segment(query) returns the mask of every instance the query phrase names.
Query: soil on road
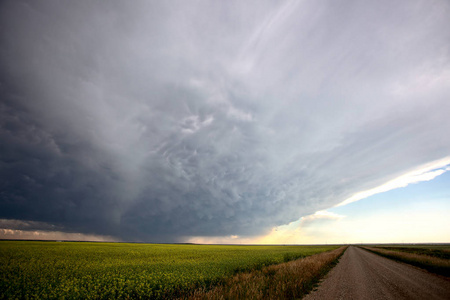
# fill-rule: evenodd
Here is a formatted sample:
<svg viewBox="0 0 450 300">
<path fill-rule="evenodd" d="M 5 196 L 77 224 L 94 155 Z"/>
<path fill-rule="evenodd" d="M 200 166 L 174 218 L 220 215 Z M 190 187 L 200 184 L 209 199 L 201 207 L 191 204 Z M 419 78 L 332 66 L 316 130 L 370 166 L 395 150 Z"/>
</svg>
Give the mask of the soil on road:
<svg viewBox="0 0 450 300">
<path fill-rule="evenodd" d="M 425 299 L 429 300 L 434 299 L 450 299 L 450 280 L 427 272 L 409 265 L 397 262 L 372 253 L 357 247 L 350 246 L 341 258 L 339 262 L 320 285 L 317 290 L 312 292 L 304 298 L 308 300 L 315 299 Z"/>
</svg>

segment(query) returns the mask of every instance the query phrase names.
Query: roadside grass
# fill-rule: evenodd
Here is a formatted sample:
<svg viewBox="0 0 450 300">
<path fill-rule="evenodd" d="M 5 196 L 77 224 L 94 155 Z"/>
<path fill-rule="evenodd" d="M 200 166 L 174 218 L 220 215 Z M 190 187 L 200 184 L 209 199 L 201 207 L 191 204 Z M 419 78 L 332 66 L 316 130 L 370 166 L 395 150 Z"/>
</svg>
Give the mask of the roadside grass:
<svg viewBox="0 0 450 300">
<path fill-rule="evenodd" d="M 425 245 L 423 246 L 379 246 L 376 248 L 381 248 L 387 250 L 398 251 L 417 254 L 421 255 L 425 255 L 429 256 L 443 259 L 450 260 L 450 247 L 446 246 L 437 246 L 431 245 L 429 246 Z"/>
<path fill-rule="evenodd" d="M 303 297 L 315 287 L 321 278 L 330 271 L 347 248 L 348 247 L 341 247 L 334 250 L 317 254 L 293 261 L 271 266 L 245 273 L 240 273 L 226 280 L 221 284 L 211 289 L 197 289 L 192 294 L 179 298 L 192 300 L 205 299 L 298 299 Z"/>
<path fill-rule="evenodd" d="M 448 277 L 450 277 L 450 251 L 443 249 L 437 249 L 422 247 L 418 248 L 410 247 L 368 247 L 364 246 L 362 248 L 385 257 L 410 264 L 427 270 L 434 273 Z"/>
</svg>

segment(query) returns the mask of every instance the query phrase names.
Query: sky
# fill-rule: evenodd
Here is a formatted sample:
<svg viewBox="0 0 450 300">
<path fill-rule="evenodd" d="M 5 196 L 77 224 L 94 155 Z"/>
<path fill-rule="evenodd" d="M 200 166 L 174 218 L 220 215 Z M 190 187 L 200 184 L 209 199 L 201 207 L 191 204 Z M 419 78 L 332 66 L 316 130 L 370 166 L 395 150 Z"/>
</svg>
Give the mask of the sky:
<svg viewBox="0 0 450 300">
<path fill-rule="evenodd" d="M 0 2 L 0 238 L 97 240 L 159 242 L 239 243 L 450 242 L 450 178 L 450 3 L 444 0 L 362 1 L 105 1 L 5 1 Z"/>
</svg>

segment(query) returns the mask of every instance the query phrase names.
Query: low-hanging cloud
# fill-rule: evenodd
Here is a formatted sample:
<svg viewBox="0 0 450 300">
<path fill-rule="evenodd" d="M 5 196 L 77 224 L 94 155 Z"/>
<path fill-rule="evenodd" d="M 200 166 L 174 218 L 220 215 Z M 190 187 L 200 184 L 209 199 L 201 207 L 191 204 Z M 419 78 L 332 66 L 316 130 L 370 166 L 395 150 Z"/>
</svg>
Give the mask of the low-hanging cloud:
<svg viewBox="0 0 450 300">
<path fill-rule="evenodd" d="M 246 236 L 259 235 L 278 225 L 285 224 L 340 203 L 357 192 L 376 187 L 421 165 L 449 156 L 450 104 L 450 5 L 445 1 L 396 1 L 358 2 L 314 1 L 196 2 L 172 1 L 100 2 L 78 1 L 51 3 L 41 1 L 3 1 L 0 5 L 0 161 L 1 167 L 0 218 L 52 224 L 64 231 L 114 236 L 124 240 L 175 241 L 187 236 Z"/>
</svg>

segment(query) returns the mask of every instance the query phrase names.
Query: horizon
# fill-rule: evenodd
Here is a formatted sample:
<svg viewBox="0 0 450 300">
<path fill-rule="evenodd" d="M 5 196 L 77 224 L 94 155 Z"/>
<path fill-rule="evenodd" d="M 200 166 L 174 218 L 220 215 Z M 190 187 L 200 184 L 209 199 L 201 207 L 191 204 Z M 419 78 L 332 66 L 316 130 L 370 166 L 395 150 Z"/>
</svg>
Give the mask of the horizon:
<svg viewBox="0 0 450 300">
<path fill-rule="evenodd" d="M 112 244 L 116 243 L 121 244 L 136 244 L 159 245 L 189 245 L 222 246 L 347 246 L 370 245 L 391 245 L 395 246 L 404 245 L 431 245 L 429 246 L 438 245 L 450 245 L 450 243 L 390 243 L 349 243 L 345 244 L 341 243 L 317 244 L 205 244 L 184 242 L 174 243 L 143 242 L 135 242 L 113 241 L 84 240 L 54 240 L 20 239 L 10 239 L 0 238 L 0 241 L 10 241 L 33 242 L 44 242 L 83 243 L 108 243 Z"/>
</svg>

